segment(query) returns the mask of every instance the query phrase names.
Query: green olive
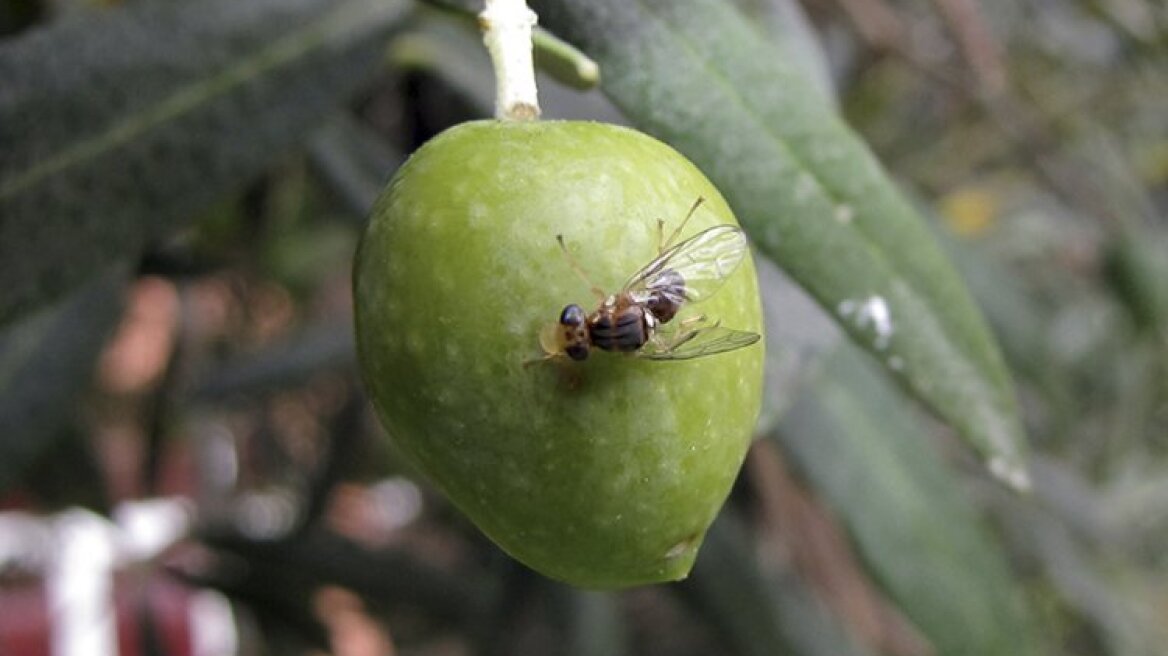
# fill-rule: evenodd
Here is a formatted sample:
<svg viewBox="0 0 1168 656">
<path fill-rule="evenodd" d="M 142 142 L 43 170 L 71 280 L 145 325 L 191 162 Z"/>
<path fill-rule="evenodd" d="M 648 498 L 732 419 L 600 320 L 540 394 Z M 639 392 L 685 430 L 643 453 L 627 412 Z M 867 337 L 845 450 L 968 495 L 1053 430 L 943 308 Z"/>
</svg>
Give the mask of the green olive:
<svg viewBox="0 0 1168 656">
<path fill-rule="evenodd" d="M 594 349 L 584 362 L 561 357 L 541 361 L 540 333 L 571 303 L 593 312 L 600 302 L 557 244 L 557 234 L 593 284 L 607 293 L 618 292 L 629 277 L 659 254 L 661 220 L 667 237 L 699 197 L 705 199 L 678 239 L 736 219 L 716 189 L 694 165 L 667 145 L 634 130 L 593 122 L 479 122 L 460 124 L 429 141 L 403 165 L 379 199 L 355 261 L 354 284 L 359 355 L 369 394 L 392 440 L 487 535 L 514 558 L 550 577 L 584 587 L 616 587 L 681 579 L 688 574 L 704 534 L 728 494 L 750 441 L 761 401 L 762 343 L 694 360 L 660 361 Z M 684 306 L 670 326 L 700 313 L 726 327 L 761 333 L 762 323 L 755 271 L 748 257 L 709 300 Z"/>
</svg>

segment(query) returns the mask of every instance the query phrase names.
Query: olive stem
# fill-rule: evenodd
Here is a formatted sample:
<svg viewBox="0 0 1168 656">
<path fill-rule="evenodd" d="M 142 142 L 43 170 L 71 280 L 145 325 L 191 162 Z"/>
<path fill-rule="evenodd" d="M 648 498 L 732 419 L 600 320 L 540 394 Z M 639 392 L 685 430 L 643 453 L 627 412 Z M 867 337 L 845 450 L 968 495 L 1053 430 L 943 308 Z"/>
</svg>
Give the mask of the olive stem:
<svg viewBox="0 0 1168 656">
<path fill-rule="evenodd" d="M 505 120 L 525 121 L 537 119 L 540 115 L 532 55 L 532 30 L 538 20 L 536 14 L 527 7 L 525 0 L 486 0 L 484 11 L 479 14 L 479 24 L 484 34 L 484 42 L 490 54 L 496 77 L 496 117 Z"/>
</svg>

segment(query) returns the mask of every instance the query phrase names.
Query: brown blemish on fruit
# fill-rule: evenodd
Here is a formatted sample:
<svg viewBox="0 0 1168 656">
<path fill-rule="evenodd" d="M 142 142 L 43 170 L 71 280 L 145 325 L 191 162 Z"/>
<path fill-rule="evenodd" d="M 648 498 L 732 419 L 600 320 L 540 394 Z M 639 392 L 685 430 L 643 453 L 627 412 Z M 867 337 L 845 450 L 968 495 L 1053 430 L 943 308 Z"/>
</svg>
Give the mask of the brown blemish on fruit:
<svg viewBox="0 0 1168 656">
<path fill-rule="evenodd" d="M 578 392 L 583 386 L 585 381 L 583 372 L 581 367 L 560 366 L 558 376 L 560 386 L 563 391 L 571 393 Z"/>
<path fill-rule="evenodd" d="M 668 560 L 673 560 L 686 554 L 692 550 L 700 537 L 696 532 L 689 535 L 674 545 L 664 554 L 664 558 Z"/>
</svg>

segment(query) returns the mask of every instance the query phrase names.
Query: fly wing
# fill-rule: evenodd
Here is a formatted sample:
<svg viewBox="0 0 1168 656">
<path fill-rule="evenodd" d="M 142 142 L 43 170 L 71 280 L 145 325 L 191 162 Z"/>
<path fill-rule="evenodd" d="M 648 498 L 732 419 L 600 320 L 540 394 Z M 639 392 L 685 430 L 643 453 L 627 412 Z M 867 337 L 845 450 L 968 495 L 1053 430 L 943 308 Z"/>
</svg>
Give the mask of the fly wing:
<svg viewBox="0 0 1168 656">
<path fill-rule="evenodd" d="M 720 225 L 707 229 L 667 250 L 632 276 L 625 284 L 623 290 L 640 299 L 655 291 L 663 293 L 678 303 L 704 300 L 717 291 L 725 281 L 739 266 L 747 251 L 747 241 L 741 229 L 732 225 Z"/>
<path fill-rule="evenodd" d="M 684 360 L 713 355 L 745 347 L 759 341 L 760 334 L 717 326 L 710 327 L 699 329 L 675 342 L 660 344 L 651 340 L 636 352 L 637 356 L 655 360 Z"/>
</svg>

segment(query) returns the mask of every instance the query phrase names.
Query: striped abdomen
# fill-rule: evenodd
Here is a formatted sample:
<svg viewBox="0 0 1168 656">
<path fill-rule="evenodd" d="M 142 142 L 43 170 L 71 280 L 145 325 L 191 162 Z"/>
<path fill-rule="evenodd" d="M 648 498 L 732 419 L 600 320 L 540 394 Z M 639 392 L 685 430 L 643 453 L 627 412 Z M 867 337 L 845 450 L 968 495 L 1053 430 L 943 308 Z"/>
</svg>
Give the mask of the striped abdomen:
<svg viewBox="0 0 1168 656">
<path fill-rule="evenodd" d="M 595 313 L 589 320 L 589 331 L 592 344 L 596 347 L 604 350 L 629 352 L 639 350 L 649 339 L 649 330 L 644 309 L 638 305 L 633 304 L 618 308 L 603 308 Z"/>
</svg>

